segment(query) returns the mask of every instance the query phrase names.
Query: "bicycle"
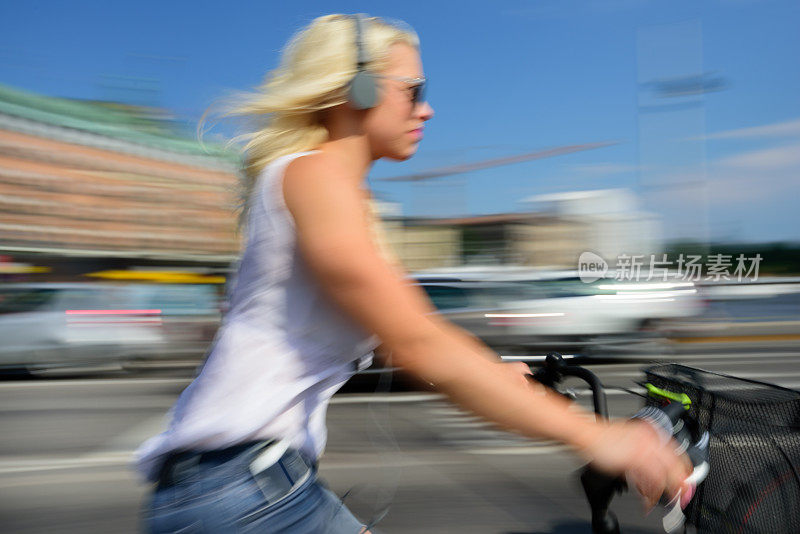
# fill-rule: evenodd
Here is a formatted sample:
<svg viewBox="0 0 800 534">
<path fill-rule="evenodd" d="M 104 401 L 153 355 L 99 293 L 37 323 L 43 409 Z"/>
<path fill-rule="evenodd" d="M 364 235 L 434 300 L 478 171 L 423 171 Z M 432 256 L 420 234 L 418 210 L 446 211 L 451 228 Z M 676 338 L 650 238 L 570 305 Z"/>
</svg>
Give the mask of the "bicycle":
<svg viewBox="0 0 800 534">
<path fill-rule="evenodd" d="M 687 506 L 681 510 L 677 499 L 669 503 L 661 501 L 671 509 L 664 517 L 664 527 L 667 532 L 800 534 L 800 392 L 775 385 L 671 363 L 654 365 L 644 370 L 645 406 L 635 416 L 670 434 L 689 455 L 696 469 L 690 479 L 697 487 Z M 596 470 L 590 464 L 581 471 L 580 479 L 592 513 L 592 531 L 596 534 L 620 534 L 619 521 L 609 508 L 613 497 L 627 488 L 624 479 L 608 476 Z M 609 418 L 604 387 L 598 377 L 585 368 L 567 364 L 559 354 L 550 352 L 541 368 L 530 377 L 574 400 L 574 396 L 563 389 L 563 378 L 575 377 L 587 382 L 592 392 L 594 410 L 598 417 Z"/>
</svg>

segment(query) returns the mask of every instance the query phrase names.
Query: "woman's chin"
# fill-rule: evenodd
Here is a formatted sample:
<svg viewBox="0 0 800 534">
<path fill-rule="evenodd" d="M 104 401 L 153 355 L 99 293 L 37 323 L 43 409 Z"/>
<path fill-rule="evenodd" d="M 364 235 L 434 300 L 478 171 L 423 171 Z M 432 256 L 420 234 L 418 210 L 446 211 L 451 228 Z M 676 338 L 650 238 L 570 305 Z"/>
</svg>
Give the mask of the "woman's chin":
<svg viewBox="0 0 800 534">
<path fill-rule="evenodd" d="M 402 152 L 397 155 L 394 159 L 398 161 L 404 161 L 409 159 L 416 153 L 419 145 L 415 143 L 415 144 L 407 148 Z"/>
</svg>

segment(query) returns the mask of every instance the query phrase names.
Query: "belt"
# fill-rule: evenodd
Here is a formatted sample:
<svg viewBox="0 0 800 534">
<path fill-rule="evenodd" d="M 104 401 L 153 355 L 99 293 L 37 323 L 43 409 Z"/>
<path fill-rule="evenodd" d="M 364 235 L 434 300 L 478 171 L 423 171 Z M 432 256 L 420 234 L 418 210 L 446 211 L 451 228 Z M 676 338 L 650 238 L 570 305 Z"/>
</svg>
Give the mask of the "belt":
<svg viewBox="0 0 800 534">
<path fill-rule="evenodd" d="M 165 460 L 158 477 L 158 488 L 173 486 L 190 479 L 202 467 L 212 468 L 230 462 L 231 466 L 242 465 L 261 489 L 267 504 L 272 504 L 286 497 L 312 476 L 315 466 L 296 450 L 289 447 L 287 441 L 268 441 L 252 442 L 212 451 L 186 451 L 174 452 Z"/>
</svg>

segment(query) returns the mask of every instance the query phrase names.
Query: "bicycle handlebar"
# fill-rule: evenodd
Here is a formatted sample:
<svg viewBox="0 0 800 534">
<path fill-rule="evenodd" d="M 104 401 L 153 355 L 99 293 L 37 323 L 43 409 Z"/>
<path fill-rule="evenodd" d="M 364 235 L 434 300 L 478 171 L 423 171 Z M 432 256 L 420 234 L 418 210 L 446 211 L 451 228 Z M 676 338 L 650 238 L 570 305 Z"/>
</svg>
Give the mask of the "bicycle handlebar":
<svg viewBox="0 0 800 534">
<path fill-rule="evenodd" d="M 553 388 L 562 381 L 564 377 L 570 376 L 579 378 L 585 381 L 590 386 L 593 396 L 594 411 L 597 415 L 608 420 L 607 400 L 603 385 L 597 376 L 587 369 L 581 367 L 568 365 L 561 355 L 555 352 L 547 353 L 543 367 L 535 372 L 531 377 L 546 386 Z"/>
<path fill-rule="evenodd" d="M 684 406 L 676 402 L 668 403 L 660 409 L 652 406 L 642 410 L 634 416 L 650 424 L 667 439 L 674 437 L 681 441 L 681 447 L 688 453 L 696 469 L 686 483 L 700 484 L 708 473 L 708 433 L 700 433 L 696 421 L 689 417 Z M 592 514 L 592 529 L 595 534 L 620 534 L 618 519 L 608 508 L 614 495 L 624 490 L 627 486 L 623 478 L 610 476 L 596 470 L 590 464 L 583 469 L 580 477 Z M 568 365 L 560 354 L 551 351 L 546 357 L 543 367 L 536 371 L 531 378 L 553 389 L 566 377 L 570 376 L 579 378 L 586 382 L 592 390 L 594 410 L 598 417 L 608 419 L 607 398 L 601 381 L 594 373 L 581 367 Z M 668 505 L 672 507 L 663 522 L 665 530 L 669 532 L 683 524 L 683 516 L 678 498 Z M 685 421 L 684 429 L 675 434 L 676 424 L 680 420 Z"/>
</svg>

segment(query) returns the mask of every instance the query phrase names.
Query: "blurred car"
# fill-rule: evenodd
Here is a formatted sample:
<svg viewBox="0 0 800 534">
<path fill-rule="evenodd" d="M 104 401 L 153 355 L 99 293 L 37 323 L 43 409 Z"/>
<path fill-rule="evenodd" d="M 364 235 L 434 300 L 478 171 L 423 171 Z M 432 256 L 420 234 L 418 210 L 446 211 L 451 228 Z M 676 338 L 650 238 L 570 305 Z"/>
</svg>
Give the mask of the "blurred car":
<svg viewBox="0 0 800 534">
<path fill-rule="evenodd" d="M 221 322 L 221 302 L 216 285 L 212 284 L 130 284 L 129 289 L 132 294 L 132 300 L 136 307 L 144 309 L 156 309 L 160 311 L 161 327 L 165 345 L 156 357 L 161 360 L 183 358 L 189 361 L 202 359 L 214 338 Z"/>
<path fill-rule="evenodd" d="M 0 340 L 0 366 L 3 370 L 24 369 L 33 371 L 50 368 L 117 364 L 130 358 L 152 356 L 163 348 L 165 341 L 162 330 L 160 312 L 134 306 L 129 288 L 121 285 L 86 283 L 21 283 L 0 285 Z"/>
<path fill-rule="evenodd" d="M 216 287 L 208 285 L 81 283 L 21 283 L 0 285 L 0 369 L 36 371 L 64 369 L 119 368 L 134 362 L 154 361 L 187 356 L 199 362 L 215 334 L 220 318 Z"/>
<path fill-rule="evenodd" d="M 413 278 L 426 292 L 440 313 L 451 321 L 474 334 L 495 349 L 506 350 L 541 348 L 576 348 L 585 353 L 598 353 L 598 347 L 638 342 L 653 336 L 659 321 L 697 315 L 703 307 L 693 283 L 680 281 L 658 282 L 619 281 L 607 278 L 588 283 L 583 281 L 573 271 L 545 271 L 518 267 L 469 268 L 416 272 Z"/>
</svg>

